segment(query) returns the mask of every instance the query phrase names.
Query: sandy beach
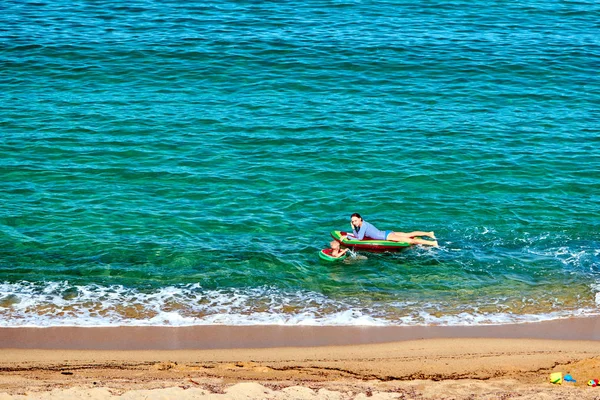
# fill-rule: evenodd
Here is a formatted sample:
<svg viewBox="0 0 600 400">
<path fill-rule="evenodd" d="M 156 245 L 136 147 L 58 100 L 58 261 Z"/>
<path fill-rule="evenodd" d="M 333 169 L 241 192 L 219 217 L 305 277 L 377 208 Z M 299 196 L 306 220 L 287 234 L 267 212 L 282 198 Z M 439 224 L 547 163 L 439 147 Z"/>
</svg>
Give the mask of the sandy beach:
<svg viewBox="0 0 600 400">
<path fill-rule="evenodd" d="M 0 328 L 0 338 L 3 349 L 0 353 L 0 399 L 93 398 L 168 399 L 172 398 L 251 399 L 360 399 L 365 398 L 396 399 L 600 399 L 600 388 L 586 386 L 589 379 L 600 378 L 600 321 L 597 317 L 512 326 L 380 328 L 342 327 L 228 327 L 218 326 L 175 328 L 142 327 L 100 328 Z M 550 372 L 570 373 L 578 382 L 555 385 L 548 382 Z"/>
</svg>

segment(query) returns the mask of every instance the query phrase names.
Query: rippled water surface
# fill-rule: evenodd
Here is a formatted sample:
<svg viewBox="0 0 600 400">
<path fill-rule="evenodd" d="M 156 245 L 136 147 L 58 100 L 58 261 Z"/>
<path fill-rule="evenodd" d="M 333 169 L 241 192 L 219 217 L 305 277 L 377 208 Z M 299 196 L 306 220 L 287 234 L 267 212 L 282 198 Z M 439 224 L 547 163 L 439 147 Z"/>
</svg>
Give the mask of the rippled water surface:
<svg viewBox="0 0 600 400">
<path fill-rule="evenodd" d="M 600 24 L 600 5 L 593 1 L 468 2 L 459 0 L 416 2 L 335 1 L 277 2 L 224 1 L 30 2 L 7 0 L 0 17 L 0 326 L 254 324 L 383 325 L 507 323 L 600 314 Z M 347 229 L 353 211 L 383 230 L 435 230 L 441 248 L 415 248 L 399 254 L 362 254 L 343 263 L 325 263 L 317 257 L 333 229 Z"/>
</svg>

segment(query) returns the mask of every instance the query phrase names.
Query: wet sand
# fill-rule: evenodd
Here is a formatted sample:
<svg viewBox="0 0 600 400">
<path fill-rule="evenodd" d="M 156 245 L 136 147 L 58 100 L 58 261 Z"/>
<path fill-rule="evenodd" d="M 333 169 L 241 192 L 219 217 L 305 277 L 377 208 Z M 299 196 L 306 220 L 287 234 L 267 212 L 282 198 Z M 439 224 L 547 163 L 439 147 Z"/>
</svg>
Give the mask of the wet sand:
<svg viewBox="0 0 600 400">
<path fill-rule="evenodd" d="M 488 326 L 424 326 L 402 327 L 334 327 L 304 326 L 216 326 L 170 327 L 101 327 L 95 328 L 73 327 L 32 328 L 0 328 L 0 348 L 43 349 L 145 350 L 208 349 L 327 346 L 384 343 L 420 339 L 449 338 L 514 338 L 576 340 L 600 340 L 600 316 L 590 318 L 575 318 L 535 323 Z"/>
</svg>

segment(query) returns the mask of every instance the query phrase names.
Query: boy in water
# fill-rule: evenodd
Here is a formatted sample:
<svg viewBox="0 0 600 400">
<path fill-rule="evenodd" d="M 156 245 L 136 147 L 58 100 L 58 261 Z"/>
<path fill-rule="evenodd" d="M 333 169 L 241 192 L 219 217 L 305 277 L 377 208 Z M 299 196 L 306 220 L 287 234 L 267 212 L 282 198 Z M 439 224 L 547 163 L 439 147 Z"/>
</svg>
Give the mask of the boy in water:
<svg viewBox="0 0 600 400">
<path fill-rule="evenodd" d="M 347 248 L 342 250 L 341 248 L 340 250 L 340 244 L 338 241 L 334 240 L 330 242 L 331 250 L 332 248 L 331 256 L 337 258 L 338 258 L 345 254 L 348 250 Z"/>
</svg>

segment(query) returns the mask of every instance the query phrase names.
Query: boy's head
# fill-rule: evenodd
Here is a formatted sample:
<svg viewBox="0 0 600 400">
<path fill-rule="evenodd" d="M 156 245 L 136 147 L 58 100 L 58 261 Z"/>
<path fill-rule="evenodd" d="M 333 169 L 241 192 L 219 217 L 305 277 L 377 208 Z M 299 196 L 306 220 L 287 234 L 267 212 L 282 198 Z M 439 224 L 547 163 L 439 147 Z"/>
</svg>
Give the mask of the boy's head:
<svg viewBox="0 0 600 400">
<path fill-rule="evenodd" d="M 330 244 L 331 248 L 335 250 L 339 250 L 340 246 L 339 242 L 338 242 L 334 240 L 330 242 Z"/>
</svg>

